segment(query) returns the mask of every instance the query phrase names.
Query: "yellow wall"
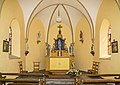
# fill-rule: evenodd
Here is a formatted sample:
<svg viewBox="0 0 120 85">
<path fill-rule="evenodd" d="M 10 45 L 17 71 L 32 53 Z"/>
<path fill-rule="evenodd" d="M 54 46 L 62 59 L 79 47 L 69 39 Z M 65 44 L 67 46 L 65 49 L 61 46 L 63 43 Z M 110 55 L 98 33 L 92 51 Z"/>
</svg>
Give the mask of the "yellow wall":
<svg viewBox="0 0 120 85">
<path fill-rule="evenodd" d="M 5 0 L 4 4 L 2 8 L 0 19 L 0 72 L 19 72 L 19 70 L 18 61 L 22 59 L 23 61 L 25 60 L 24 51 L 24 41 L 25 43 L 24 39 L 24 35 L 25 37 L 24 32 L 25 34 L 24 29 L 24 24 L 22 11 L 17 1 L 18 0 L 11 0 L 13 1 L 9 0 Z M 2 50 L 3 46 L 3 39 L 4 41 L 7 37 L 8 40 L 9 31 L 9 27 L 11 22 L 14 18 L 17 19 L 18 23 L 19 21 L 20 30 L 20 34 L 21 32 L 20 37 L 20 45 L 21 43 L 20 47 L 21 51 L 20 55 L 21 59 L 11 59 L 9 58 L 9 54 L 8 52 L 4 52 L 2 51 L 3 49 Z"/>
<path fill-rule="evenodd" d="M 91 68 L 93 56 L 90 54 L 90 51 L 92 43 L 91 38 L 91 34 L 90 27 L 86 19 L 84 18 L 79 21 L 75 31 L 75 56 L 76 68 L 87 71 L 89 67 L 90 68 Z M 83 33 L 83 38 L 84 42 L 82 43 L 79 41 L 80 39 L 79 35 L 80 37 L 80 29 Z"/>
<path fill-rule="evenodd" d="M 120 65 L 119 67 L 120 61 L 119 63 L 120 59 L 120 53 L 112 53 L 112 56 L 110 60 L 103 60 L 99 59 L 99 47 L 100 49 L 99 44 L 99 32 L 103 19 L 105 19 L 109 20 L 110 24 L 111 24 L 112 34 L 112 42 L 114 38 L 116 40 L 119 42 L 120 40 L 120 31 L 119 33 L 120 29 L 120 10 L 118 8 L 116 2 L 115 4 L 115 0 L 103 0 L 103 2 L 98 13 L 97 19 L 96 22 L 96 30 L 95 43 L 95 47 L 97 48 L 95 52 L 96 52 L 94 59 L 97 60 L 101 61 L 100 62 L 100 73 L 120 73 Z M 118 48 L 119 46 L 118 50 L 120 50 L 120 43 L 118 43 Z"/>
<path fill-rule="evenodd" d="M 45 67 L 45 31 L 43 26 L 40 20 L 36 17 L 32 22 L 29 30 L 28 44 L 29 46 L 29 53 L 26 57 L 26 62 L 27 70 L 29 71 L 33 71 L 33 62 L 40 62 L 40 69 L 46 68 Z M 40 30 L 41 37 L 40 35 L 40 39 L 41 41 L 38 45 L 37 42 L 37 35 Z"/>
</svg>

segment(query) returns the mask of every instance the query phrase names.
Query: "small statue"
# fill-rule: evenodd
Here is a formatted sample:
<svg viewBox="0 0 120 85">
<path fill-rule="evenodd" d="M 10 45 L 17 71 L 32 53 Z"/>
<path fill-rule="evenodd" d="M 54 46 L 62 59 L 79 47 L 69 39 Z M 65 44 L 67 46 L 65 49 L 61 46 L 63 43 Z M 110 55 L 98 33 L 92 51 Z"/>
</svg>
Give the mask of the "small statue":
<svg viewBox="0 0 120 85">
<path fill-rule="evenodd" d="M 73 53 L 74 49 L 73 44 L 72 42 L 69 47 L 70 56 L 71 56 L 75 55 Z"/>
<path fill-rule="evenodd" d="M 83 33 L 84 32 L 80 31 L 80 40 L 83 44 L 84 39 L 83 41 Z"/>
<path fill-rule="evenodd" d="M 74 69 L 75 69 L 75 63 L 73 59 L 71 63 L 71 68 Z"/>
<path fill-rule="evenodd" d="M 51 48 L 49 44 L 47 42 L 46 44 L 46 55 L 49 56 L 50 56 L 50 48 Z"/>
</svg>

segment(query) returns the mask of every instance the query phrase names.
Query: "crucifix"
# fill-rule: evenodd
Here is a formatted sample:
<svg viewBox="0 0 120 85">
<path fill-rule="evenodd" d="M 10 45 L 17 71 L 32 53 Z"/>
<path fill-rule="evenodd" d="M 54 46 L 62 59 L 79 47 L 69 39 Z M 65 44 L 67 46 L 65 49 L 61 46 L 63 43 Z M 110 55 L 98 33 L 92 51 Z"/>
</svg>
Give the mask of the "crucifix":
<svg viewBox="0 0 120 85">
<path fill-rule="evenodd" d="M 64 26 L 61 25 L 56 26 L 59 28 L 59 34 L 61 34 L 61 28 Z"/>
</svg>

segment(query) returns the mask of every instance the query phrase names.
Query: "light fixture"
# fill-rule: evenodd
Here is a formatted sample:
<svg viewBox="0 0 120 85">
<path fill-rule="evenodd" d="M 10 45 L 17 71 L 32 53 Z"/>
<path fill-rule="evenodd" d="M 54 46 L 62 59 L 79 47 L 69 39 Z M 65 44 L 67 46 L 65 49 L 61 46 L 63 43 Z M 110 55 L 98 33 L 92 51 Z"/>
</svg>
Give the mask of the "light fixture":
<svg viewBox="0 0 120 85">
<path fill-rule="evenodd" d="M 26 57 L 29 52 L 29 48 L 28 43 L 27 44 L 28 39 L 26 39 L 26 43 L 25 50 L 25 55 Z"/>
<path fill-rule="evenodd" d="M 60 14 L 60 10 L 58 10 L 58 15 L 56 21 L 57 23 L 61 23 L 62 21 Z"/>
</svg>

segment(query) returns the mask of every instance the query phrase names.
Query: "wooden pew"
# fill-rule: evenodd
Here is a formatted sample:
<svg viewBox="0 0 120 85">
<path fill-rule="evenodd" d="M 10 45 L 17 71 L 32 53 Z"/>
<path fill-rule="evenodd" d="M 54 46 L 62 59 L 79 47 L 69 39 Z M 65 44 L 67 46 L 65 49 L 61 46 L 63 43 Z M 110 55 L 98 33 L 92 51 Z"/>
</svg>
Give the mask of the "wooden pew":
<svg viewBox="0 0 120 85">
<path fill-rule="evenodd" d="M 68 81 L 69 82 L 69 78 L 71 78 L 75 79 L 71 82 L 75 82 L 75 85 L 91 84 L 95 84 L 106 83 L 115 83 L 115 85 L 120 85 L 120 74 L 82 74 L 75 76 L 70 77 L 69 75 L 60 75 L 62 76 L 58 75 L 53 75 L 51 74 L 49 75 L 41 73 L 0 73 L 0 85 L 3 85 L 1 84 L 8 82 L 6 83 L 10 83 L 7 85 L 33 85 L 31 84 L 38 85 L 46 85 L 46 77 L 49 78 L 53 79 L 58 78 L 58 79 L 62 77 L 63 79 L 65 79 L 63 78 L 68 79 L 66 82 Z M 3 77 L 4 76 L 42 76 L 42 78 L 19 78 L 9 79 L 6 77 L 5 79 L 1 77 Z M 112 77 L 114 78 L 112 79 L 107 79 L 101 78 L 104 76 Z M 87 77 L 97 77 L 95 78 L 89 78 Z M 117 79 L 115 78 L 114 77 L 117 77 Z M 61 81 L 62 83 L 62 80 Z"/>
<path fill-rule="evenodd" d="M 25 85 L 23 84 L 28 85 L 43 85 L 43 83 L 42 79 L 26 79 L 22 78 L 24 79 L 0 79 L 0 82 L 7 82 L 8 84 L 9 85 Z M 2 85 L 1 83 L 0 85 Z M 9 82 L 10 82 L 10 83 L 9 84 Z"/>
<path fill-rule="evenodd" d="M 45 85 L 45 74 L 42 73 L 0 73 L 0 85 L 2 85 L 3 83 L 9 83 L 8 85 Z M 14 76 L 17 77 L 17 76 L 27 76 L 27 78 L 14 78 L 14 79 L 9 79 L 9 78 L 6 78 L 4 79 L 4 78 L 2 78 L 2 76 Z M 34 78 L 31 77 L 30 79 L 29 76 L 34 76 Z M 42 76 L 42 78 L 41 79 L 37 77 Z M 35 78 L 36 77 L 36 78 Z M 10 82 L 10 83 L 9 82 Z M 12 82 L 12 83 L 11 83 Z M 21 83 L 22 82 L 22 83 Z"/>
<path fill-rule="evenodd" d="M 120 74 L 81 74 L 76 76 L 76 85 L 84 85 L 84 84 L 105 84 L 105 83 L 114 83 L 115 85 L 120 85 Z M 114 77 L 110 79 L 105 79 L 103 77 Z M 93 79 L 92 78 L 84 78 L 84 77 L 94 77 Z M 116 77 L 118 78 L 116 79 Z M 95 77 L 96 77 L 96 78 Z M 97 77 L 98 77 L 98 78 Z"/>
</svg>

